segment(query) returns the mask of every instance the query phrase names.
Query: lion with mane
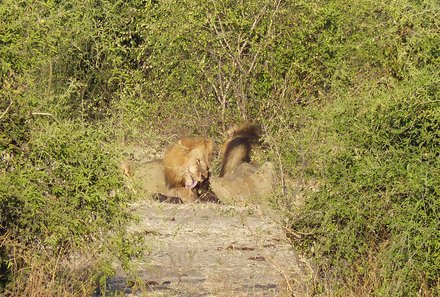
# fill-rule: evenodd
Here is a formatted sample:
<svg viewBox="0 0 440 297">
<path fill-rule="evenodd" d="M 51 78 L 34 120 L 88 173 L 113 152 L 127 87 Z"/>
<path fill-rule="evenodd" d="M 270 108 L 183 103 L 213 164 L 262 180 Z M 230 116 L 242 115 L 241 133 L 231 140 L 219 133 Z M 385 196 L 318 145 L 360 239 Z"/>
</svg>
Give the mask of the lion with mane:
<svg viewBox="0 0 440 297">
<path fill-rule="evenodd" d="M 213 143 L 211 139 L 200 137 L 182 137 L 176 144 L 173 144 L 166 150 L 163 161 L 165 184 L 168 190 L 167 196 L 178 197 L 184 202 L 194 202 L 198 199 L 197 192 L 192 190 L 201 185 L 209 176 L 210 165 L 213 148 Z"/>
<path fill-rule="evenodd" d="M 222 177 L 234 171 L 241 163 L 251 163 L 251 153 L 260 143 L 260 138 L 262 133 L 260 125 L 253 123 L 242 123 L 244 124 L 235 125 L 226 132 L 229 138 L 223 145 L 220 151 L 220 156 L 222 159 L 221 171 L 219 176 Z"/>
<path fill-rule="evenodd" d="M 222 160 L 220 173 L 218 177 L 212 177 L 210 187 L 222 201 L 241 200 L 248 200 L 257 197 L 263 197 L 268 195 L 272 192 L 275 175 L 273 165 L 268 161 L 259 167 L 251 158 L 252 152 L 259 148 L 261 143 L 260 138 L 262 134 L 262 130 L 260 125 L 255 123 L 244 123 L 235 125 L 227 131 L 228 138 L 222 146 L 220 150 L 220 156 Z"/>
</svg>

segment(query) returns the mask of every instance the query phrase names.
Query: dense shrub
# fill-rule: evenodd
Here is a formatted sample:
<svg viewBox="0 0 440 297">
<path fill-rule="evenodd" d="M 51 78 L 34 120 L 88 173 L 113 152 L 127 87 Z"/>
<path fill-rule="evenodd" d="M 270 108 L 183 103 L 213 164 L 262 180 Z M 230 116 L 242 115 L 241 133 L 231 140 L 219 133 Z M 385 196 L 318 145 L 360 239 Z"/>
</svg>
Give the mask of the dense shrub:
<svg viewBox="0 0 440 297">
<path fill-rule="evenodd" d="M 166 126 L 176 118 L 186 118 L 185 128 L 196 129 L 213 123 L 228 124 L 238 118 L 258 118 L 262 120 L 279 112 L 276 105 L 283 105 L 285 110 L 294 105 L 326 100 L 354 85 L 360 79 L 379 77 L 386 83 L 389 77 L 400 79 L 413 68 L 432 63 L 438 59 L 438 46 L 435 40 L 435 1 L 386 3 L 382 2 L 372 5 L 365 1 L 353 1 L 341 3 L 337 1 L 264 1 L 237 3 L 233 1 L 117 1 L 47 2 L 35 0 L 21 3 L 7 1 L 1 5 L 3 46 L 2 79 L 6 81 L 17 80 L 17 76 L 26 73 L 26 85 L 33 88 L 34 95 L 46 98 L 33 103 L 46 111 L 57 113 L 62 117 L 98 120 L 116 114 L 124 125 L 134 123 L 141 128 L 147 119 Z"/>
<path fill-rule="evenodd" d="M 111 267 L 113 256 L 130 255 L 137 246 L 131 248 L 118 242 L 123 238 L 128 239 L 124 226 L 131 220 L 127 204 L 130 198 L 124 188 L 123 180 L 118 168 L 114 149 L 107 143 L 105 134 L 98 130 L 74 122 L 56 123 L 50 124 L 42 124 L 32 132 L 26 145 L 22 147 L 21 153 L 13 156 L 0 176 L 0 220 L 2 243 L 2 262 L 12 269 L 11 273 L 18 279 L 21 273 L 26 273 L 26 267 L 32 267 L 33 261 L 44 259 L 59 260 L 56 275 L 63 272 L 62 261 L 67 261 L 76 253 L 84 249 L 83 257 L 92 257 L 101 264 L 93 268 L 94 274 L 89 275 L 89 279 L 105 276 L 104 265 Z M 25 284 L 11 283 L 13 290 L 26 289 L 26 282 L 31 280 L 22 277 Z M 78 277 L 72 274 L 71 279 L 67 276 L 67 282 Z M 81 288 L 80 283 L 76 283 L 71 286 Z M 36 255 L 29 256 L 28 251 L 33 251 Z"/>
<path fill-rule="evenodd" d="M 96 231 L 95 228 L 107 228 L 123 218 L 127 213 L 120 209 L 120 204 L 128 199 L 123 190 L 123 184 L 119 174 L 117 164 L 110 146 L 105 144 L 105 135 L 97 130 L 71 123 L 58 125 L 54 124 L 41 126 L 40 131 L 34 132 L 22 155 L 15 157 L 13 167 L 5 174 L 1 176 L 2 180 L 1 201 L 2 220 L 1 225 L 23 242 L 31 243 L 36 241 L 56 247 L 65 244 L 74 245 L 77 238 L 85 238 Z M 59 213 L 53 210 L 61 206 Z M 83 223 L 79 224 L 78 218 L 82 218 Z M 95 225 L 89 222 L 100 222 Z"/>
<path fill-rule="evenodd" d="M 316 172 L 312 175 L 322 183 L 318 191 L 310 196 L 301 212 L 293 221 L 294 229 L 306 235 L 299 242 L 317 257 L 322 269 L 328 273 L 332 270 L 350 280 L 353 287 L 375 279 L 369 294 L 391 296 L 415 296 L 419 292 L 434 294 L 439 288 L 440 237 L 439 233 L 440 169 L 439 157 L 440 133 L 440 109 L 438 79 L 439 72 L 428 71 L 403 82 L 393 91 L 373 91 L 356 98 L 347 98 L 333 105 L 321 119 L 322 123 L 320 139 L 324 140 L 312 156 L 320 160 L 319 167 L 311 168 Z"/>
</svg>

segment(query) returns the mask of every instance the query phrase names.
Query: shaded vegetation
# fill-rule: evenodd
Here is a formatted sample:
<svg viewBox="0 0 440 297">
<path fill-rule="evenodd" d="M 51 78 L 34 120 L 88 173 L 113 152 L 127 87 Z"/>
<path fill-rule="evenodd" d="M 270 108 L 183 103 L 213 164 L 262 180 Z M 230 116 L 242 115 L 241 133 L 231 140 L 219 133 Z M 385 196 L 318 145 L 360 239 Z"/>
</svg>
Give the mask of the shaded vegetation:
<svg viewBox="0 0 440 297">
<path fill-rule="evenodd" d="M 320 124 L 320 139 L 325 139 L 324 143 L 318 144 L 312 155 L 322 163 L 310 165 L 308 169 L 314 172 L 311 176 L 320 180 L 319 190 L 310 194 L 299 214 L 295 216 L 292 223 L 296 231 L 308 235 L 298 240 L 303 248 L 313 254 L 321 264 L 322 272 L 342 274 L 355 287 L 362 288 L 366 279 L 373 292 L 357 291 L 361 295 L 374 293 L 389 296 L 408 296 L 420 294 L 429 295 L 429 287 L 433 293 L 439 289 L 439 268 L 437 264 L 440 260 L 439 209 L 439 177 L 440 171 L 439 150 L 440 101 L 433 98 L 439 98 L 438 80 L 429 72 L 420 74 L 413 80 L 400 82 L 397 88 L 390 91 L 372 90 L 363 95 L 363 101 L 347 98 L 343 101 L 333 104 Z"/>
<path fill-rule="evenodd" d="M 267 135 L 268 158 L 278 164 L 284 195 L 276 200 L 277 206 L 287 211 L 293 232 L 298 235 L 294 243 L 316 259 L 320 277 L 315 285 L 315 294 L 393 296 L 435 295 L 440 291 L 439 158 L 440 7 L 436 1 L 246 1 L 152 1 L 142 0 L 118 1 L 5 1 L 0 2 L 0 274 L 3 290 L 10 295 L 26 295 L 26 288 L 50 288 L 39 295 L 86 295 L 111 272 L 109 250 L 125 261 L 138 252 L 121 229 L 130 219 L 127 204 L 133 197 L 125 188 L 117 164 L 120 153 L 116 148 L 123 142 L 143 142 L 146 135 L 205 134 L 219 140 L 227 127 L 236 121 L 253 120 L 261 122 Z M 80 274 L 61 271 L 76 271 L 68 261 L 87 246 L 94 264 Z M 88 279 L 87 286 L 66 288 L 68 282 L 80 283 Z M 40 266 L 41 260 L 62 259 L 54 265 Z M 303 206 L 293 207 L 301 194 L 306 196 Z"/>
</svg>

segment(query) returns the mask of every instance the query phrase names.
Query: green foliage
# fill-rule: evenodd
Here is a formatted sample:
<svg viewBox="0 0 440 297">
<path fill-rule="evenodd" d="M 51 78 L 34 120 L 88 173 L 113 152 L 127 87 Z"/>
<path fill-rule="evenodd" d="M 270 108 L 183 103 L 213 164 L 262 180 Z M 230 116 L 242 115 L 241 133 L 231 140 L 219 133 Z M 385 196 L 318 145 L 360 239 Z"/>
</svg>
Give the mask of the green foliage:
<svg viewBox="0 0 440 297">
<path fill-rule="evenodd" d="M 59 247 L 64 244 L 75 245 L 77 240 L 81 241 L 94 234 L 101 228 L 105 230 L 117 226 L 118 222 L 126 221 L 127 211 L 120 207 L 129 199 L 123 191 L 123 185 L 114 156 L 110 146 L 105 144 L 105 136 L 102 132 L 72 123 L 43 125 L 40 131 L 34 132 L 24 154 L 14 159 L 13 169 L 1 176 L 1 225 L 22 242 L 31 243 L 37 241 L 46 246 Z"/>
<path fill-rule="evenodd" d="M 0 102 L 0 110 L 5 111 L 0 122 L 0 131 L 3 131 L 0 135 L 0 149 L 5 161 L 0 164 L 0 172 L 6 168 L 9 158 L 14 154 L 19 153 L 20 148 L 29 140 L 28 109 L 24 106 L 20 106 L 19 103 L 14 103 L 11 101 L 4 100 Z"/>
<path fill-rule="evenodd" d="M 418 4 L 406 1 L 371 5 L 368 1 L 352 1 L 348 3 L 312 1 L 263 1 L 238 3 L 229 1 L 113 1 L 98 2 L 94 1 L 46 2 L 34 0 L 19 4 L 8 0 L 1 5 L 3 43 L 2 82 L 19 87 L 24 76 L 34 95 L 35 105 L 48 112 L 56 113 L 62 117 L 98 120 L 114 114 L 119 117 L 123 125 L 134 123 L 136 128 L 141 128 L 145 119 L 163 125 L 185 117 L 185 129 L 196 129 L 213 123 L 230 124 L 238 117 L 263 119 L 272 116 L 276 105 L 292 108 L 296 105 L 324 100 L 352 86 L 360 79 L 381 76 L 385 83 L 389 78 L 401 78 L 412 69 L 437 62 L 439 49 L 436 41 L 436 4 L 434 0 Z"/>
<path fill-rule="evenodd" d="M 12 157 L 0 177 L 0 217 L 1 235 L 7 238 L 2 255 L 3 260 L 21 270 L 21 265 L 16 263 L 18 255 L 12 254 L 14 242 L 18 242 L 23 249 L 39 249 L 44 252 L 44 256 L 55 258 L 68 256 L 88 246 L 90 253 L 96 253 L 104 258 L 109 253 L 123 258 L 137 253 L 135 249 L 127 249 L 123 242 L 132 242 L 124 230 L 127 223 L 132 219 L 127 204 L 130 198 L 125 189 L 116 158 L 117 154 L 108 141 L 104 132 L 79 123 L 64 122 L 51 124 L 40 124 L 38 129 L 32 131 L 28 142 L 22 148 L 22 152 Z M 104 262 L 99 265 L 110 265 L 112 260 L 111 256 L 109 262 Z M 96 250 L 91 249 L 94 245 Z"/>
<path fill-rule="evenodd" d="M 389 296 L 404 296 L 415 295 L 419 288 L 433 292 L 438 288 L 440 255 L 439 216 L 440 161 L 438 148 L 440 144 L 440 90 L 438 86 L 439 72 L 425 71 L 401 84 L 395 90 L 367 92 L 355 99 L 347 98 L 326 109 L 327 113 L 319 120 L 325 123 L 321 137 L 325 141 L 313 155 L 325 165 L 318 167 L 314 176 L 323 182 L 321 188 L 307 200 L 304 208 L 293 222 L 294 228 L 302 233 L 310 234 L 301 240 L 302 246 L 314 251 L 316 257 L 321 260 L 321 268 L 331 268 L 348 277 L 352 277 L 350 267 L 356 267 L 357 277 L 366 279 L 371 273 L 372 263 L 364 260 L 373 255 L 378 268 L 377 275 L 381 282 L 374 290 L 374 294 Z"/>
</svg>

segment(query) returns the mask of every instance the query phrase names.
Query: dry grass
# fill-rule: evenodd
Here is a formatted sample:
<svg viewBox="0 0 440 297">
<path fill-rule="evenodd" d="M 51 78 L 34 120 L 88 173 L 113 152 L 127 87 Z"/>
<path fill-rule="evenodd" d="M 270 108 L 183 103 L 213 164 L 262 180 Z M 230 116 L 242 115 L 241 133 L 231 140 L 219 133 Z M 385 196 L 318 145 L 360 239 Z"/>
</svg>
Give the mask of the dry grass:
<svg viewBox="0 0 440 297">
<path fill-rule="evenodd" d="M 4 296 L 26 296 L 30 297 L 49 296 L 61 296 L 74 297 L 91 296 L 97 287 L 96 278 L 100 260 L 93 252 L 93 247 L 88 249 L 75 252 L 61 249 L 56 252 L 37 247 L 31 249 L 25 248 L 19 242 L 11 240 L 6 234 L 0 238 L 1 246 L 9 246 L 9 261 L 11 277 L 13 281 L 9 283 L 3 292 Z"/>
</svg>

